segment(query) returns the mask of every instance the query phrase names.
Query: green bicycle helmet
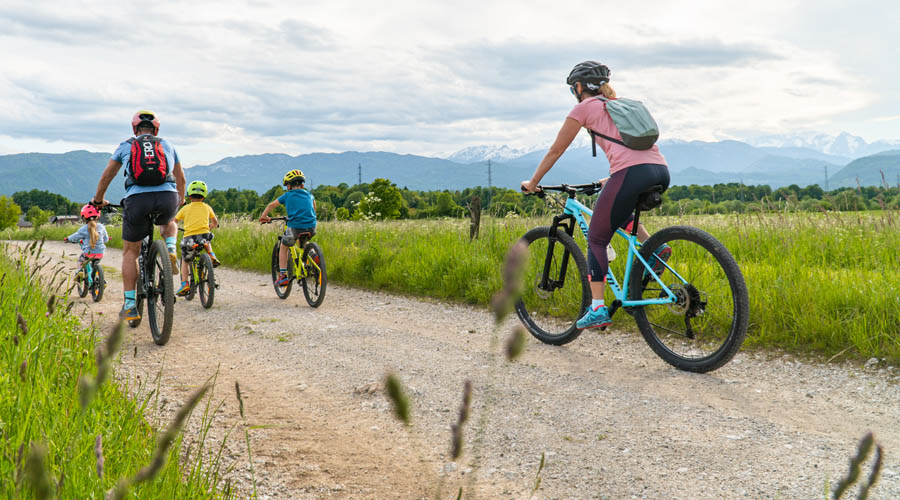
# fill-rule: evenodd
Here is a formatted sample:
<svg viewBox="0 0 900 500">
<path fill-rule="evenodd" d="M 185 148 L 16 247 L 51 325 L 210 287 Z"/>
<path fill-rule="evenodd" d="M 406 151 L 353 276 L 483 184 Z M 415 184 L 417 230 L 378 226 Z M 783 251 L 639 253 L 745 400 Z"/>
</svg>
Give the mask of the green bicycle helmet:
<svg viewBox="0 0 900 500">
<path fill-rule="evenodd" d="M 198 195 L 203 197 L 207 197 L 208 193 L 208 189 L 206 183 L 202 181 L 194 181 L 189 184 L 187 191 L 188 196 Z"/>
</svg>

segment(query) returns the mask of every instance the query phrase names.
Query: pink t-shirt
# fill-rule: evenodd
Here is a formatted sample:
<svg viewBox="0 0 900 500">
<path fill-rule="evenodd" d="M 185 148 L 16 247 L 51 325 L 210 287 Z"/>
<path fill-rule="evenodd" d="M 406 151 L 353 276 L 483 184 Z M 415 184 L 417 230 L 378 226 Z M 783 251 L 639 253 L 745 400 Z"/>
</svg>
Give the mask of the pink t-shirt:
<svg viewBox="0 0 900 500">
<path fill-rule="evenodd" d="M 668 165 L 656 145 L 646 150 L 634 150 L 595 135 L 596 142 L 606 154 L 610 164 L 610 174 L 634 165 L 643 164 L 649 164 Z M 621 135 L 605 108 L 605 104 L 601 100 L 594 98 L 588 98 L 577 104 L 567 116 L 575 120 L 585 128 L 621 140 Z"/>
</svg>

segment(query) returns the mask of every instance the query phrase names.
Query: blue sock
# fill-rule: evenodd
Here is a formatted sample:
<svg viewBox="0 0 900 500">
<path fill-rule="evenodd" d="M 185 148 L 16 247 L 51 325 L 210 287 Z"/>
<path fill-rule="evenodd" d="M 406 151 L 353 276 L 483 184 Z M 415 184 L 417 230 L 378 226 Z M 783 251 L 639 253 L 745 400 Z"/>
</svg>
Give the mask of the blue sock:
<svg viewBox="0 0 900 500">
<path fill-rule="evenodd" d="M 169 253 L 176 253 L 176 237 L 166 237 L 165 240 L 166 245 Z"/>
<path fill-rule="evenodd" d="M 85 265 L 84 270 L 85 274 L 85 278 L 90 286 L 91 282 L 91 278 L 92 268 L 90 261 L 87 261 Z"/>
<path fill-rule="evenodd" d="M 600 307 L 604 306 L 604 299 L 593 299 L 591 304 L 591 308 L 592 310 L 596 310 Z"/>
<path fill-rule="evenodd" d="M 136 299 L 135 290 L 124 291 L 125 303 L 125 309 L 130 309 L 134 307 Z"/>
</svg>

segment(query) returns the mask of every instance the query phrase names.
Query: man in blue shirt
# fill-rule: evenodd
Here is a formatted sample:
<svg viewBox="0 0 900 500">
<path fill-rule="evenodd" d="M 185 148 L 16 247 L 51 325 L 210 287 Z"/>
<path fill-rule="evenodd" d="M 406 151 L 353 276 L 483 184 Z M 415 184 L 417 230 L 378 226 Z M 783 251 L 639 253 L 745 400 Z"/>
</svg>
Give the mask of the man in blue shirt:
<svg viewBox="0 0 900 500">
<path fill-rule="evenodd" d="M 305 177 L 300 170 L 291 170 L 283 177 L 283 185 L 287 188 L 286 192 L 266 206 L 260 217 L 260 222 L 267 223 L 272 220 L 267 216 L 269 212 L 280 204 L 286 206 L 287 216 L 287 226 L 279 252 L 279 279 L 274 283 L 278 286 L 288 285 L 289 281 L 287 274 L 287 261 L 290 250 L 289 248 L 303 238 L 309 239 L 314 235 L 317 223 L 317 217 L 315 211 L 315 201 L 313 195 L 304 188 Z"/>
<path fill-rule="evenodd" d="M 144 237 L 150 234 L 154 224 L 158 226 L 168 250 L 173 272 L 177 272 L 176 240 L 177 226 L 173 219 L 179 204 L 184 198 L 185 176 L 176 151 L 166 140 L 157 137 L 160 121 L 152 111 L 137 111 L 132 120 L 134 137 L 121 143 L 110 159 L 101 177 L 91 204 L 100 207 L 109 203 L 104 196 L 109 185 L 124 164 L 126 181 L 122 230 L 123 244 L 122 272 L 125 301 L 121 315 L 126 321 L 141 319 L 135 301 L 135 291 L 138 272 L 136 263 Z M 152 222 L 147 215 L 152 212 L 159 214 Z"/>
</svg>

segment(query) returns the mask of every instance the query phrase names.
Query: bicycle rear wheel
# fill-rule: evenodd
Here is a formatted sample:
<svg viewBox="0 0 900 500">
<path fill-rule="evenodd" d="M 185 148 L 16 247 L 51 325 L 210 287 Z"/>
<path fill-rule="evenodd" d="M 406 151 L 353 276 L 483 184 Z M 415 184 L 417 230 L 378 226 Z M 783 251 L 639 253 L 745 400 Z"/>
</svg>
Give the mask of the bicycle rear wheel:
<svg viewBox="0 0 900 500">
<path fill-rule="evenodd" d="M 149 285 L 147 292 L 147 314 L 152 337 L 156 345 L 165 345 L 170 338 L 173 321 L 174 309 L 174 291 L 171 264 L 165 244 L 160 240 L 154 240 L 150 248 L 148 258 L 147 278 Z"/>
<path fill-rule="evenodd" d="M 212 261 L 208 254 L 203 253 L 200 257 L 198 273 L 199 279 L 198 287 L 201 305 L 206 309 L 212 308 L 215 292 L 215 281 Z"/>
<path fill-rule="evenodd" d="M 99 302 L 103 296 L 105 288 L 104 271 L 99 263 L 95 263 L 92 267 L 91 277 L 92 281 L 90 291 L 94 302 Z"/>
<path fill-rule="evenodd" d="M 279 255 L 281 243 L 280 238 L 274 246 L 272 255 L 271 268 L 272 282 L 277 296 L 282 299 L 287 299 L 291 292 L 293 284 L 293 272 L 292 274 L 293 264 L 291 256 L 289 254 L 287 261 L 287 271 L 289 279 L 286 285 L 279 286 L 275 284 L 279 277 L 279 271 L 280 267 L 279 262 Z"/>
<path fill-rule="evenodd" d="M 587 276 L 588 271 L 584 253 L 572 238 L 561 229 L 556 232 L 556 241 L 552 243 L 552 252 L 548 255 L 550 227 L 546 226 L 530 230 L 522 238 L 528 246 L 528 256 L 524 273 L 525 290 L 515 307 L 517 315 L 532 335 L 546 344 L 562 345 L 575 340 L 582 331 L 576 327 L 577 320 L 590 304 L 591 294 Z M 543 273 L 546 268 L 548 275 L 548 282 L 546 286 L 541 285 Z"/>
<path fill-rule="evenodd" d="M 310 242 L 305 246 L 301 261 L 306 269 L 306 277 L 301 280 L 305 298 L 310 306 L 314 308 L 320 306 L 324 299 L 327 283 L 327 275 L 324 257 L 320 248 L 316 243 Z"/>
<path fill-rule="evenodd" d="M 649 263 L 655 249 L 666 243 L 673 250 L 667 264 L 668 268 L 661 273 L 661 279 L 678 298 L 677 303 L 637 307 L 633 309 L 634 317 L 644 338 L 657 355 L 670 364 L 682 370 L 701 373 L 712 371 L 726 364 L 738 351 L 746 335 L 749 318 L 749 302 L 747 289 L 740 269 L 733 257 L 719 241 L 707 232 L 688 226 L 674 226 L 659 231 L 644 243 L 639 253 Z M 629 295 L 631 300 L 654 299 L 668 296 L 661 286 L 644 272 L 645 267 L 636 258 L 633 264 Z"/>
<path fill-rule="evenodd" d="M 188 280 L 189 288 L 187 294 L 183 296 L 187 301 L 191 301 L 195 296 L 197 292 L 198 284 L 194 279 L 195 273 L 195 267 L 197 264 L 197 260 L 198 256 L 196 254 L 189 264 L 189 275 Z"/>
</svg>

